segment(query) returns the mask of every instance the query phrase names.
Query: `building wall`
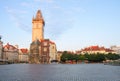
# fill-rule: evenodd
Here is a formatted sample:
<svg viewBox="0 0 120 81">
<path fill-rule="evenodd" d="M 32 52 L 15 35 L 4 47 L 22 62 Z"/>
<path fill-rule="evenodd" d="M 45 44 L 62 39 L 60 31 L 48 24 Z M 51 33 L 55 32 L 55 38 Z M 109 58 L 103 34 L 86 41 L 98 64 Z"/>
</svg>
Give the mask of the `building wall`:
<svg viewBox="0 0 120 81">
<path fill-rule="evenodd" d="M 28 62 L 29 60 L 28 54 L 19 54 L 19 62 Z"/>
<path fill-rule="evenodd" d="M 49 39 L 43 39 L 45 40 L 41 42 L 41 63 L 49 63 L 50 56 L 49 55 L 49 51 L 50 53 L 49 48 L 50 44 L 49 43 Z"/>
<path fill-rule="evenodd" d="M 104 53 L 102 54 L 114 53 L 114 51 L 108 48 L 96 46 L 89 46 L 91 47 L 87 47 L 81 50 L 80 49 L 81 54 L 85 54 L 86 53 L 91 54 Z"/>
<path fill-rule="evenodd" d="M 109 53 L 104 50 L 100 51 L 82 51 L 81 54 L 86 54 L 84 53 L 93 54 L 102 53 L 107 54 Z"/>
<path fill-rule="evenodd" d="M 4 46 L 3 55 L 3 59 L 7 60 L 11 62 L 18 62 L 19 58 L 19 56 L 18 58 L 19 53 L 18 49 L 11 45 L 8 44 Z"/>
<path fill-rule="evenodd" d="M 50 47 L 49 48 L 50 50 L 49 55 L 50 57 L 50 61 L 55 60 L 57 60 L 57 54 L 56 45 L 52 43 L 50 43 Z"/>
<path fill-rule="evenodd" d="M 36 40 L 37 39 L 41 40 L 44 39 L 44 34 L 43 25 L 41 21 L 34 21 L 33 19 L 32 25 L 33 23 L 32 36 L 32 41 Z"/>
<path fill-rule="evenodd" d="M 0 40 L 0 59 L 2 59 L 3 51 L 2 53 L 3 49 L 3 44 Z"/>
<path fill-rule="evenodd" d="M 120 54 L 120 46 L 111 46 L 111 50 L 115 50 L 113 51 L 117 54 Z"/>
<path fill-rule="evenodd" d="M 19 52 L 15 51 L 4 50 L 4 52 L 3 59 L 7 60 L 11 62 L 18 62 L 18 53 Z"/>
<path fill-rule="evenodd" d="M 28 49 L 19 49 L 19 62 L 29 62 L 29 56 Z"/>
<path fill-rule="evenodd" d="M 63 53 L 62 51 L 58 51 L 57 54 L 57 59 L 60 63 L 61 57 Z"/>
<path fill-rule="evenodd" d="M 45 23 L 40 10 L 38 10 L 35 19 L 33 16 L 32 23 L 32 42 L 30 46 L 30 63 L 50 63 L 50 60 L 55 59 L 56 55 L 55 57 L 56 51 L 56 46 L 52 46 L 54 45 L 50 44 L 50 40 L 48 39 L 44 39 L 44 27 Z M 36 41 L 37 39 L 37 43 Z"/>
<path fill-rule="evenodd" d="M 33 18 L 32 23 L 32 41 L 35 41 L 36 39 L 41 40 L 45 39 L 44 38 L 44 21 L 40 10 L 38 10 L 36 14 L 36 16 L 37 17 Z"/>
<path fill-rule="evenodd" d="M 33 41 L 30 45 L 30 49 L 29 62 L 32 63 L 40 63 L 41 57 L 40 59 L 41 55 L 40 57 L 41 53 L 40 55 L 41 51 L 40 53 L 41 48 L 40 50 L 41 44 L 39 40 L 37 40 Z"/>
</svg>

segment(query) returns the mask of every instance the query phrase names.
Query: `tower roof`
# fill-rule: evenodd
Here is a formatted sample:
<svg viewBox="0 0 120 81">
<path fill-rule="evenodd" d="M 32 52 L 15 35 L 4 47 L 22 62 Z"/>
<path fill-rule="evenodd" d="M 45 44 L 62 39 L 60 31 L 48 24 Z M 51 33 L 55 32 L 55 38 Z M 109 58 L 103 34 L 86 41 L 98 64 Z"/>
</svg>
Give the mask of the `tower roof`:
<svg viewBox="0 0 120 81">
<path fill-rule="evenodd" d="M 22 48 L 21 47 L 20 51 L 25 54 L 28 53 L 28 49 Z"/>
<path fill-rule="evenodd" d="M 44 19 L 43 19 L 42 15 L 41 10 L 38 10 L 36 14 L 36 17 L 33 16 L 33 19 L 31 20 L 36 21 L 40 21 L 45 25 Z"/>
<path fill-rule="evenodd" d="M 37 20 L 42 19 L 42 14 L 40 10 L 38 10 L 36 16 L 36 18 Z"/>
</svg>

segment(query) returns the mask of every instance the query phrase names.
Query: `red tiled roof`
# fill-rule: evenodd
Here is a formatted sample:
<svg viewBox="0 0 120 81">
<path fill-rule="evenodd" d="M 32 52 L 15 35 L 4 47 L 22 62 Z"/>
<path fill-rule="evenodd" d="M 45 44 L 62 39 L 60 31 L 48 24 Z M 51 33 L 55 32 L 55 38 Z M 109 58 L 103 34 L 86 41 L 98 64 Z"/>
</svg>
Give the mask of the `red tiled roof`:
<svg viewBox="0 0 120 81">
<path fill-rule="evenodd" d="M 49 43 L 54 44 L 56 44 L 52 41 L 49 41 Z"/>
<path fill-rule="evenodd" d="M 2 48 L 7 48 L 8 49 L 12 48 L 13 49 L 17 49 L 15 46 L 11 45 L 8 43 Z"/>
<path fill-rule="evenodd" d="M 49 41 L 49 43 L 54 44 L 56 44 L 52 41 L 50 41 L 49 39 L 44 39 L 46 40 L 41 40 L 41 42 L 46 42 L 44 41 Z"/>
<path fill-rule="evenodd" d="M 106 52 L 113 52 L 113 50 L 109 49 L 105 49 Z"/>
<path fill-rule="evenodd" d="M 103 47 L 95 46 L 91 46 L 86 48 L 85 48 L 81 51 L 98 51 L 107 50 Z"/>
<path fill-rule="evenodd" d="M 23 48 L 19 50 L 23 53 L 28 53 L 28 49 L 25 49 Z"/>
<path fill-rule="evenodd" d="M 107 48 L 96 46 L 89 46 L 91 47 L 87 47 L 81 50 L 84 51 L 104 51 L 109 52 L 113 52 L 113 50 Z"/>
</svg>

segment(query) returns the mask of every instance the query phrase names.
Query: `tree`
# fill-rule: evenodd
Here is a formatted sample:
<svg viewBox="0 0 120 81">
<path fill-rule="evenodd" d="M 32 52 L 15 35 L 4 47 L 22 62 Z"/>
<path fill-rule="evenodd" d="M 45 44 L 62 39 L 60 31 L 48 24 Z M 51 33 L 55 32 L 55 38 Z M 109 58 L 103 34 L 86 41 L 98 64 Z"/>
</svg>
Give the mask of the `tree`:
<svg viewBox="0 0 120 81">
<path fill-rule="evenodd" d="M 75 54 L 74 56 L 73 54 L 73 60 L 77 61 L 75 62 L 77 63 L 79 59 L 79 55 Z"/>
<path fill-rule="evenodd" d="M 120 56 L 118 54 L 114 54 L 110 53 L 105 56 L 108 60 L 115 60 L 120 59 Z"/>
<path fill-rule="evenodd" d="M 99 62 L 103 62 L 105 59 L 105 55 L 103 54 L 97 53 L 96 57 L 96 61 Z"/>
<path fill-rule="evenodd" d="M 68 60 L 68 56 L 67 51 L 64 51 L 61 57 L 61 61 L 63 62 L 67 62 L 65 61 Z"/>
<path fill-rule="evenodd" d="M 67 54 L 62 54 L 61 59 L 62 62 L 66 62 L 67 59 L 65 58 L 67 58 L 66 55 Z"/>
<path fill-rule="evenodd" d="M 101 62 L 105 60 L 105 58 L 104 54 L 100 54 L 98 53 L 96 54 L 88 54 L 90 55 L 86 54 L 85 57 L 89 60 L 87 61 L 94 62 Z"/>
<path fill-rule="evenodd" d="M 82 60 L 86 60 L 86 59 L 85 55 L 79 55 L 79 60 L 84 61 Z"/>
</svg>

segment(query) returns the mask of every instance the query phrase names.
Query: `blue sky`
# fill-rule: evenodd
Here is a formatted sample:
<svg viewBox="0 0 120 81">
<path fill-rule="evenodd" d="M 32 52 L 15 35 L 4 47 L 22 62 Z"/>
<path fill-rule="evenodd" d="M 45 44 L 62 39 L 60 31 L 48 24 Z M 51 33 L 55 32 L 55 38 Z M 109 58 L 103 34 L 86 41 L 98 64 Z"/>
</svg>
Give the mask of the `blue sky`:
<svg viewBox="0 0 120 81">
<path fill-rule="evenodd" d="M 45 22 L 45 29 L 44 27 L 45 33 L 45 38 L 48 38 L 56 43 L 58 51 L 59 50 L 72 50 L 70 51 L 78 50 L 85 47 L 93 45 L 97 45 L 102 46 L 109 47 L 112 45 L 120 45 L 120 0 L 1 0 L 0 3 L 0 20 L 1 18 L 0 27 L 0 35 L 2 35 L 2 40 L 5 44 L 9 42 L 10 44 L 15 45 L 19 45 L 19 48 L 29 48 L 29 46 L 32 40 L 32 17 L 36 15 L 37 10 L 41 9 Z"/>
</svg>

